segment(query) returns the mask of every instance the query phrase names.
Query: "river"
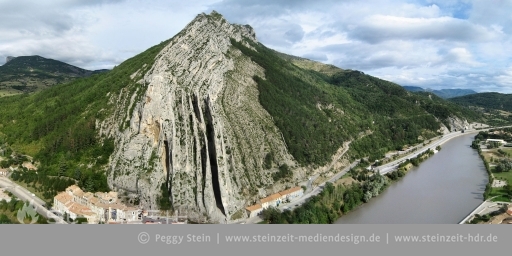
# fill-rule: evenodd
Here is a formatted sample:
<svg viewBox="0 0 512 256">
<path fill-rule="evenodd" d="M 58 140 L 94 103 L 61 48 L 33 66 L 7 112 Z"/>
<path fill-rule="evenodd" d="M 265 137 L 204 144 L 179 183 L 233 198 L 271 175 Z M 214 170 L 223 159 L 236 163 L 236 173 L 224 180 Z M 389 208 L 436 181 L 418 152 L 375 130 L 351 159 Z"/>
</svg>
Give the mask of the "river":
<svg viewBox="0 0 512 256">
<path fill-rule="evenodd" d="M 483 202 L 483 195 L 488 179 L 484 164 L 476 150 L 470 148 L 471 142 L 476 134 L 469 134 L 454 138 L 443 144 L 441 150 L 423 162 L 417 167 L 412 168 L 402 179 L 391 184 L 383 193 L 338 219 L 335 224 L 457 224 Z"/>
</svg>

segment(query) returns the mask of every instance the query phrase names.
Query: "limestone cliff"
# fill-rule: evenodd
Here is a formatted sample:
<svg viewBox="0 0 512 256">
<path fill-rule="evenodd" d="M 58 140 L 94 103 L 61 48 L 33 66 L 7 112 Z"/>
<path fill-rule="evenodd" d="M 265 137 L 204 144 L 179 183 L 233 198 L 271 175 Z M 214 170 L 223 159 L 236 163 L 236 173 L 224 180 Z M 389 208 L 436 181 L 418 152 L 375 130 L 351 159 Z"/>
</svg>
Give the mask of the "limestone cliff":
<svg viewBox="0 0 512 256">
<path fill-rule="evenodd" d="M 115 189 L 137 194 L 143 207 L 157 209 L 162 184 L 168 189 L 173 208 L 192 217 L 207 218 L 215 222 L 229 221 L 234 213 L 243 213 L 246 206 L 259 198 L 284 188 L 285 184 L 273 184 L 272 175 L 280 165 L 285 163 L 292 167 L 296 165 L 271 117 L 259 104 L 257 86 L 252 77 L 256 75 L 264 78 L 264 70 L 231 45 L 230 37 L 240 42 L 244 37 L 256 42 L 255 34 L 251 27 L 228 23 L 220 14 L 213 12 L 209 15 L 200 14 L 157 55 L 154 65 L 143 67 L 131 77 L 140 84 L 135 90 L 126 90 L 117 95 L 112 95 L 111 101 L 119 106 L 112 116 L 99 125 L 101 133 L 116 138 L 115 151 L 111 158 L 108 176 L 109 185 Z M 264 156 L 273 151 L 273 166 L 267 170 L 263 165 Z M 304 178 L 304 172 L 297 170 L 294 178 L 289 185 Z"/>
<path fill-rule="evenodd" d="M 445 120 L 449 127 L 447 127 L 444 123 L 440 123 L 441 128 L 438 131 L 444 134 L 447 134 L 451 132 L 457 131 L 461 131 L 469 128 L 469 124 L 467 120 L 466 119 L 462 119 L 458 117 L 454 116 L 450 116 Z"/>
<path fill-rule="evenodd" d="M 12 60 L 16 58 L 16 57 L 11 56 L 7 56 L 6 59 L 5 63 L 7 63 Z"/>
</svg>

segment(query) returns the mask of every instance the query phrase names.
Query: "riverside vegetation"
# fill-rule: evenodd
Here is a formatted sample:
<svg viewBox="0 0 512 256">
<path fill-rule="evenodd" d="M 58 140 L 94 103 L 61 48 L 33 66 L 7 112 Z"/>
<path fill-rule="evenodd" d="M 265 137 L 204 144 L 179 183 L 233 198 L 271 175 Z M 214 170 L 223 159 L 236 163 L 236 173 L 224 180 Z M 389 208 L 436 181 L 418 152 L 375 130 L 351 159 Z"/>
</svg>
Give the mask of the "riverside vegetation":
<svg viewBox="0 0 512 256">
<path fill-rule="evenodd" d="M 512 198 L 512 157 L 511 159 L 512 150 L 511 145 L 507 144 L 503 146 L 497 145 L 493 142 L 486 142 L 487 139 L 501 139 L 509 142 L 512 141 L 512 128 L 504 128 L 500 129 L 492 129 L 487 132 L 483 130 L 476 135 L 471 147 L 477 150 L 484 163 L 485 167 L 489 177 L 489 181 L 484 192 L 484 197 L 486 200 L 492 198 L 493 201 L 511 202 Z M 506 185 L 499 187 L 493 187 L 492 185 L 495 180 L 506 182 Z M 485 151 L 481 147 L 485 145 Z"/>
<path fill-rule="evenodd" d="M 341 217 L 362 204 L 370 201 L 370 199 L 377 196 L 388 187 L 390 183 L 401 179 L 411 167 L 416 166 L 435 153 L 430 149 L 419 154 L 415 157 L 400 163 L 397 169 L 384 175 L 367 170 L 369 163 L 363 160 L 355 168 L 351 169 L 345 177 L 352 177 L 355 181 L 348 185 L 342 184 L 334 185 L 328 181 L 322 191 L 317 195 L 307 199 L 305 203 L 295 209 L 282 212 L 276 208 L 270 207 L 262 211 L 262 216 L 264 223 L 271 224 L 332 224 Z M 435 150 L 442 150 L 439 145 Z"/>
<path fill-rule="evenodd" d="M 18 211 L 22 210 L 23 207 L 29 205 L 29 203 L 18 199 L 9 192 L 6 193 L 12 198 L 8 203 L 6 200 L 0 200 L 0 224 L 23 224 L 18 221 Z M 41 215 L 37 214 L 37 221 L 34 222 L 37 224 L 48 224 L 48 220 Z M 28 214 L 22 219 L 27 223 L 32 223 L 32 217 Z"/>
</svg>

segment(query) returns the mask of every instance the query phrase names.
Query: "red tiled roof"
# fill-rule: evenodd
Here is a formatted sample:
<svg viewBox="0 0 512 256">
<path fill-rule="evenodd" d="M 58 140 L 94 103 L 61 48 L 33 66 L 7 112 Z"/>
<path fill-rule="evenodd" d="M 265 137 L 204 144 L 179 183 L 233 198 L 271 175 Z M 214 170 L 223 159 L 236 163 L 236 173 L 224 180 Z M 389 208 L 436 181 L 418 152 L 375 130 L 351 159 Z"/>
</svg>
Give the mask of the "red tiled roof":
<svg viewBox="0 0 512 256">
<path fill-rule="evenodd" d="M 257 210 L 262 208 L 261 204 L 257 204 L 255 205 L 254 205 L 246 207 L 247 210 L 252 212 L 253 211 Z"/>
<path fill-rule="evenodd" d="M 274 193 L 276 194 L 273 194 L 267 197 L 260 200 L 262 204 L 263 203 L 270 202 L 276 200 L 280 198 L 282 196 L 278 193 Z"/>
<path fill-rule="evenodd" d="M 285 195 L 290 194 L 294 192 L 298 191 L 302 189 L 301 187 L 293 187 L 295 188 L 291 188 L 287 190 L 283 191 L 278 194 L 281 194 L 282 196 Z"/>
</svg>

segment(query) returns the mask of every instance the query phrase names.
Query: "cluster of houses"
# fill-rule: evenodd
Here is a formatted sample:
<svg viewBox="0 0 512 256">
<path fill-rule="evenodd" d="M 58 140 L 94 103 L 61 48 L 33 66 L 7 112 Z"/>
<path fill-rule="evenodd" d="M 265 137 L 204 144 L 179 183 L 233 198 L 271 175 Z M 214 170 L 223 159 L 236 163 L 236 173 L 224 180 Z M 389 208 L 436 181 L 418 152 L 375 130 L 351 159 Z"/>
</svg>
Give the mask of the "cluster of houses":
<svg viewBox="0 0 512 256">
<path fill-rule="evenodd" d="M 96 224 L 101 222 L 106 223 L 126 223 L 132 221 L 140 221 L 141 217 L 141 210 L 134 207 L 129 207 L 119 202 L 118 196 L 117 192 L 101 192 L 93 193 L 89 192 L 85 193 L 77 185 L 71 185 L 63 192 L 54 197 L 53 209 L 63 214 L 67 214 L 72 220 L 81 217 L 86 218 L 89 224 Z"/>
<path fill-rule="evenodd" d="M 294 187 L 271 195 L 265 198 L 259 200 L 259 203 L 245 208 L 249 217 L 250 218 L 259 215 L 263 210 L 269 207 L 278 207 L 281 203 L 290 201 L 294 199 L 302 196 L 304 192 L 303 188 L 299 187 Z"/>
</svg>

